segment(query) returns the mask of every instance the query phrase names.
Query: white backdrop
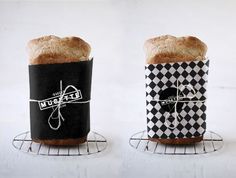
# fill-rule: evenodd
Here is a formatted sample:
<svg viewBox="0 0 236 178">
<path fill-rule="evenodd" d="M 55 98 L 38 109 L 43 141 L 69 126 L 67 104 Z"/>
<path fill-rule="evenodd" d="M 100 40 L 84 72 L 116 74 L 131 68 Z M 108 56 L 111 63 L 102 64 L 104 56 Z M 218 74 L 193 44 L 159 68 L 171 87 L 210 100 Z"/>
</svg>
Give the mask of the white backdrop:
<svg viewBox="0 0 236 178">
<path fill-rule="evenodd" d="M 146 1 L 142 0 L 98 1 L 35 1 L 0 1 L 0 114 L 0 177 L 91 177 L 166 177 L 170 178 L 185 177 L 205 177 L 210 178 L 235 177 L 236 155 L 234 107 L 234 101 L 236 97 L 236 77 L 235 73 L 236 59 L 235 55 L 236 27 L 236 1 L 216 1 L 204 0 L 194 1 L 184 0 L 174 1 L 166 0 Z M 107 151 L 95 157 L 57 158 L 40 157 L 23 154 L 13 149 L 11 141 L 15 135 L 29 129 L 28 88 L 28 58 L 26 50 L 26 44 L 30 39 L 49 34 L 61 36 L 79 36 L 91 44 L 94 62 L 91 109 L 91 124 L 92 130 L 98 131 L 108 139 L 109 145 Z M 207 123 L 208 128 L 224 136 L 225 146 L 221 151 L 207 156 L 186 157 L 178 156 L 162 156 L 139 153 L 128 146 L 128 139 L 133 133 L 146 129 L 145 108 L 144 75 L 144 63 L 145 57 L 143 49 L 143 42 L 148 38 L 166 34 L 181 36 L 190 35 L 197 36 L 207 44 L 209 49 L 207 55 L 210 60 L 210 73 L 209 77 Z"/>
</svg>

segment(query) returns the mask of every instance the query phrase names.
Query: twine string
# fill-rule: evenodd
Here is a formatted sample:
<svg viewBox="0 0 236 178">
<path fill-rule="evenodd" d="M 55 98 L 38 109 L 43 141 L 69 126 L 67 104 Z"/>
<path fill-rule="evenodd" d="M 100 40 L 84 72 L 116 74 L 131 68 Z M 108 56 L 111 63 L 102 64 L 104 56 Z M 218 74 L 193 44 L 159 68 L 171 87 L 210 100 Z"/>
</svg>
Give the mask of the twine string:
<svg viewBox="0 0 236 178">
<path fill-rule="evenodd" d="M 193 86 L 191 84 L 183 85 L 181 86 L 183 87 L 179 87 L 179 82 L 177 79 L 177 84 L 176 88 L 177 90 L 176 95 L 176 99 L 168 98 L 164 100 L 156 99 L 154 97 L 153 101 L 168 103 L 169 106 L 170 106 L 169 104 L 174 104 L 174 105 L 170 110 L 169 112 L 165 112 L 164 117 L 165 117 L 165 121 L 164 123 L 167 128 L 171 129 L 175 129 L 181 121 L 182 119 L 178 111 L 177 107 L 178 103 L 182 103 L 191 102 L 196 103 L 200 102 L 201 103 L 205 102 L 205 100 L 192 100 L 196 95 L 197 93 Z M 169 118 L 174 118 L 173 122 L 171 123 L 166 122 L 171 119 Z M 188 94 L 186 94 L 185 95 L 184 90 L 187 89 L 189 90 Z M 174 108 L 174 112 L 172 114 L 171 112 Z M 192 95 L 188 95 L 191 93 L 192 93 Z"/>
<path fill-rule="evenodd" d="M 73 100 L 67 101 L 63 101 L 64 98 L 67 93 L 66 92 L 70 89 L 74 89 L 72 90 L 76 92 L 77 96 L 79 95 L 79 91 L 75 86 L 71 85 L 65 86 L 67 87 L 63 90 L 62 84 L 62 80 L 60 80 L 60 94 L 59 99 L 57 105 L 52 108 L 53 109 L 51 113 L 48 118 L 48 122 L 49 126 L 52 130 L 58 130 L 61 126 L 62 122 L 66 121 L 61 112 L 62 105 L 63 106 L 65 106 L 65 104 L 70 103 L 74 104 L 78 104 L 89 103 L 90 101 L 91 100 L 81 101 L 77 101 Z M 53 126 L 52 121 L 54 120 L 58 120 L 58 122 L 57 126 Z M 30 99 L 31 102 L 39 102 L 42 100 L 36 100 Z M 55 114 L 56 112 L 56 116 Z"/>
</svg>

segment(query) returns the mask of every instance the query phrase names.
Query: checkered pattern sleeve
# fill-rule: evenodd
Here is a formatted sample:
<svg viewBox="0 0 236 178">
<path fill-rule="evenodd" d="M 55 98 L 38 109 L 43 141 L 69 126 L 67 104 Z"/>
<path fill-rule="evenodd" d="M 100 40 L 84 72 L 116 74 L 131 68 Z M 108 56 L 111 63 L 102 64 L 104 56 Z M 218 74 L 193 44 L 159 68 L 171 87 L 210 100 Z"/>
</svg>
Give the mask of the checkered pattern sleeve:
<svg viewBox="0 0 236 178">
<path fill-rule="evenodd" d="M 206 129 L 206 103 L 205 105 L 206 97 L 206 89 L 208 72 L 209 60 L 202 61 L 196 61 L 172 63 L 156 64 L 147 64 L 145 67 L 146 93 L 146 106 L 147 126 L 148 136 L 151 138 L 191 138 L 202 136 Z M 178 115 L 176 126 L 174 124 L 174 115 L 176 111 Z M 179 98 L 182 98 L 182 102 Z"/>
</svg>

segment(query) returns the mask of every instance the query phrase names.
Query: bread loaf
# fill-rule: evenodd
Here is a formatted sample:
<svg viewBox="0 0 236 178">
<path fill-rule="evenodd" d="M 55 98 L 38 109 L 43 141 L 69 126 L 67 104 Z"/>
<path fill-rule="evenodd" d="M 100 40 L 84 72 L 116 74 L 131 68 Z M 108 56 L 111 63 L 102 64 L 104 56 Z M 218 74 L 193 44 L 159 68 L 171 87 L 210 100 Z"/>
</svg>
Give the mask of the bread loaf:
<svg viewBox="0 0 236 178">
<path fill-rule="evenodd" d="M 207 51 L 207 47 L 202 41 L 195 37 L 191 36 L 183 37 L 179 37 L 179 38 L 169 35 L 163 35 L 165 36 L 161 36 L 147 40 L 144 45 L 144 46 L 146 53 L 146 63 L 148 64 L 167 63 L 174 62 L 187 61 L 200 60 L 204 60 Z"/>
<path fill-rule="evenodd" d="M 29 41 L 27 47 L 29 55 L 29 64 L 32 65 L 51 64 L 62 63 L 77 62 L 82 61 L 89 60 L 90 51 L 91 49 L 89 44 L 80 38 L 76 37 L 70 37 L 60 38 L 56 36 L 50 35 L 52 36 L 45 36 Z M 40 139 L 33 139 L 33 141 L 38 142 L 43 144 L 54 145 L 75 145 L 80 144 L 86 141 L 87 140 L 87 136 L 80 138 L 57 139 L 50 139 L 46 140 Z"/>
<path fill-rule="evenodd" d="M 188 61 L 203 60 L 207 57 L 205 57 L 207 50 L 207 46 L 202 41 L 197 38 L 192 36 L 180 37 L 176 37 L 169 35 L 163 35 L 165 36 L 161 36 L 149 39 L 145 42 L 144 46 L 146 54 L 146 64 L 150 64 L 171 63 Z M 203 139 L 203 135 L 198 137 L 192 138 L 178 138 L 172 139 L 152 138 L 148 138 L 152 141 L 161 142 L 159 143 L 168 144 L 189 144 L 201 141 Z"/>
<path fill-rule="evenodd" d="M 60 63 L 75 62 L 89 60 L 90 50 L 91 50 L 90 45 L 80 38 L 76 37 L 70 37 L 60 38 L 56 36 L 46 36 L 31 40 L 28 44 L 27 46 L 29 55 L 29 62 L 31 65 L 42 64 L 49 64 Z"/>
</svg>

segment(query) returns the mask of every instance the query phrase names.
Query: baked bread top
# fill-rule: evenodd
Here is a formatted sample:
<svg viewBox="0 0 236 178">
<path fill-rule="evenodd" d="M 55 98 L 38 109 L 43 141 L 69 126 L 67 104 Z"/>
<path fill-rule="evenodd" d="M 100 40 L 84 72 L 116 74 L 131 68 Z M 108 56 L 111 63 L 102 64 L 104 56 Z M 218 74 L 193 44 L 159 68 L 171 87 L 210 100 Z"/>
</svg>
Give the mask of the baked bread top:
<svg viewBox="0 0 236 178">
<path fill-rule="evenodd" d="M 149 39 L 145 42 L 144 46 L 146 53 L 146 63 L 148 64 L 167 63 L 174 62 L 187 61 L 200 60 L 204 60 L 207 50 L 207 45 L 197 38 L 192 36 L 180 37 L 179 38 L 174 36 L 168 35 L 163 35 L 165 36 L 161 36 Z"/>
<path fill-rule="evenodd" d="M 29 62 L 31 65 L 44 64 L 65 63 L 71 62 L 75 62 L 89 60 L 89 57 L 91 49 L 90 45 L 79 37 L 68 37 L 62 38 L 55 36 L 51 35 L 49 36 L 45 36 L 29 41 L 27 47 L 29 55 Z"/>
</svg>

